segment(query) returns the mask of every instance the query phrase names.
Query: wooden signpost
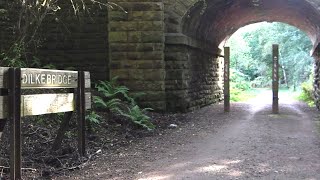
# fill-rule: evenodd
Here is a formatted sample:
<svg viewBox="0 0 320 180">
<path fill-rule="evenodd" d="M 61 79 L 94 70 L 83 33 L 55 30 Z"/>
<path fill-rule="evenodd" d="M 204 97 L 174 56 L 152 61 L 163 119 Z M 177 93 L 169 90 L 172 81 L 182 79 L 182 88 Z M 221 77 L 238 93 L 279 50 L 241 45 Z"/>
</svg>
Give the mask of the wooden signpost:
<svg viewBox="0 0 320 180">
<path fill-rule="evenodd" d="M 272 110 L 273 114 L 278 114 L 279 112 L 279 100 L 278 96 L 279 80 L 279 45 L 274 44 L 273 47 L 273 51 L 272 55 L 273 59 L 272 79 L 272 85 L 273 97 Z"/>
<path fill-rule="evenodd" d="M 230 110 L 230 49 L 229 47 L 225 47 L 224 50 L 224 110 L 225 112 L 229 112 Z"/>
<path fill-rule="evenodd" d="M 85 156 L 85 111 L 91 108 L 91 93 L 85 91 L 90 89 L 90 73 L 82 71 L 67 71 L 42 69 L 24 68 L 14 68 L 0 67 L 0 138 L 7 120 L 10 124 L 10 175 L 11 179 L 21 179 L 21 117 L 48 114 L 66 112 L 67 114 L 65 117 L 63 124 L 68 124 L 71 117 L 71 112 L 76 111 L 78 120 L 78 148 L 80 155 Z M 24 89 L 75 89 L 73 93 L 38 94 L 34 94 L 22 95 L 21 92 Z"/>
</svg>

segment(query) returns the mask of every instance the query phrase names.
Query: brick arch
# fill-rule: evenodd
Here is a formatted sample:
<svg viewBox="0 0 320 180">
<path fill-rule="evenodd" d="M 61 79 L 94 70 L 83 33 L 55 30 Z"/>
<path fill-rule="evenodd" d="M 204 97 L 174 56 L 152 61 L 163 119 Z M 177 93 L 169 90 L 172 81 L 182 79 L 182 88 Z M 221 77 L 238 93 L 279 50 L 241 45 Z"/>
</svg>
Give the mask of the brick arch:
<svg viewBox="0 0 320 180">
<path fill-rule="evenodd" d="M 233 34 L 238 29 L 246 25 L 258 22 L 266 21 L 275 22 L 275 21 L 289 24 L 298 28 L 306 32 L 315 46 L 319 42 L 318 38 L 320 33 L 319 29 L 320 23 L 320 14 L 315 5 L 311 5 L 308 1 L 304 0 L 245 0 L 231 1 L 233 0 L 215 1 L 207 1 L 207 6 L 203 13 L 199 14 L 199 8 L 194 8 L 183 18 L 182 31 L 185 35 L 198 39 L 212 42 L 213 44 L 217 45 L 227 37 Z"/>
</svg>

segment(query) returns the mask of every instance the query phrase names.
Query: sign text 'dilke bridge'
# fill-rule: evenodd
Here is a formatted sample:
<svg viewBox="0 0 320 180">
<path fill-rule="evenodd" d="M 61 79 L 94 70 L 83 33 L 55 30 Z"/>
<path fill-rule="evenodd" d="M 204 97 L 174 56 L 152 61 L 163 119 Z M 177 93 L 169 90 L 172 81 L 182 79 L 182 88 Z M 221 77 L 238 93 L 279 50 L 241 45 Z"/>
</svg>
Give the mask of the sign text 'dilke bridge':
<svg viewBox="0 0 320 180">
<path fill-rule="evenodd" d="M 44 88 L 48 87 L 53 88 L 73 88 L 77 87 L 78 72 L 76 71 L 70 71 L 50 70 L 40 69 L 26 68 L 22 68 L 21 71 L 21 87 L 24 88 Z"/>
</svg>

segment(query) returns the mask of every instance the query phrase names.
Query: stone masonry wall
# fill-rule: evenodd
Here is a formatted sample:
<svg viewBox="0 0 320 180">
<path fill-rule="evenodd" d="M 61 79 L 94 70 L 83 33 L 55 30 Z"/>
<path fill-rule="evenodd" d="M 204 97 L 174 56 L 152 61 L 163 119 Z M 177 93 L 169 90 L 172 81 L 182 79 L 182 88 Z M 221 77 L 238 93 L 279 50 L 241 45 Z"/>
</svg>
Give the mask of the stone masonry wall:
<svg viewBox="0 0 320 180">
<path fill-rule="evenodd" d="M 119 8 L 115 8 L 109 12 L 109 29 L 110 77 L 112 78 L 117 76 L 121 83 L 129 87 L 134 92 L 143 92 L 146 94 L 140 98 L 140 105 L 154 108 L 155 110 L 162 111 L 166 110 L 165 93 L 165 75 L 164 52 L 164 8 L 162 0 L 141 0 L 138 2 L 131 0 L 113 0 L 112 2 L 116 3 L 122 7 L 125 11 Z"/>
<path fill-rule="evenodd" d="M 222 79 L 221 75 L 222 67 L 221 60 L 217 58 L 220 51 L 216 46 L 205 41 L 200 41 L 186 34 L 184 34 L 186 30 L 184 26 L 185 19 L 193 8 L 199 5 L 201 6 L 203 2 L 199 2 L 198 0 L 179 0 L 173 1 L 169 0 L 165 0 L 165 19 L 166 45 L 165 49 L 166 75 L 166 89 L 167 111 L 190 111 L 222 100 Z M 201 14 L 199 11 L 199 17 Z"/>
<path fill-rule="evenodd" d="M 167 111 L 191 111 L 199 108 L 222 100 L 222 69 L 223 63 L 217 56 L 218 50 L 212 47 L 205 47 L 206 43 L 197 41 L 180 34 L 167 34 L 166 39 L 165 57 L 166 67 L 166 83 Z"/>
<path fill-rule="evenodd" d="M 318 109 L 320 109 L 320 53 L 318 47 L 313 55 L 314 59 L 315 59 L 314 68 L 314 93 L 315 103 Z"/>
<path fill-rule="evenodd" d="M 87 5 L 88 11 L 80 13 L 78 17 L 75 14 L 70 1 L 66 1 L 60 0 L 59 3 L 61 9 L 56 16 L 48 16 L 41 30 L 44 37 L 43 46 L 39 48 L 38 56 L 41 60 L 54 65 L 59 69 L 64 69 L 69 68 L 73 69 L 90 71 L 93 80 L 105 80 L 109 78 L 108 57 L 108 30 L 107 32 L 108 24 L 108 11 L 107 7 L 96 4 L 88 3 Z"/>
</svg>

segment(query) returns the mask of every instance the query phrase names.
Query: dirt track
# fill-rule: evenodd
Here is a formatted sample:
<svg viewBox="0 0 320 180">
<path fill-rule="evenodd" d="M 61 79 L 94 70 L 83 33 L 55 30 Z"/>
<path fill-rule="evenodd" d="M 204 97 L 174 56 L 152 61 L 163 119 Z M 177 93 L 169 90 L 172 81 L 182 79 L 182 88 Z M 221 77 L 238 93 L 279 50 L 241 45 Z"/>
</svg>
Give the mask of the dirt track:
<svg viewBox="0 0 320 180">
<path fill-rule="evenodd" d="M 320 179 L 320 142 L 317 111 L 301 103 L 296 102 L 284 95 L 280 96 L 280 115 L 271 115 L 271 109 L 270 94 L 266 93 L 247 103 L 238 103 L 232 104 L 232 111 L 226 114 L 222 112 L 224 106 L 216 105 L 204 108 L 196 112 L 185 115 L 186 123 L 181 123 L 177 129 L 169 129 L 160 134 L 153 137 L 148 137 L 140 140 L 114 154 L 102 154 L 97 161 L 93 162 L 82 170 L 68 175 L 73 179 L 133 179 L 146 180 L 187 179 L 302 179 Z"/>
</svg>

